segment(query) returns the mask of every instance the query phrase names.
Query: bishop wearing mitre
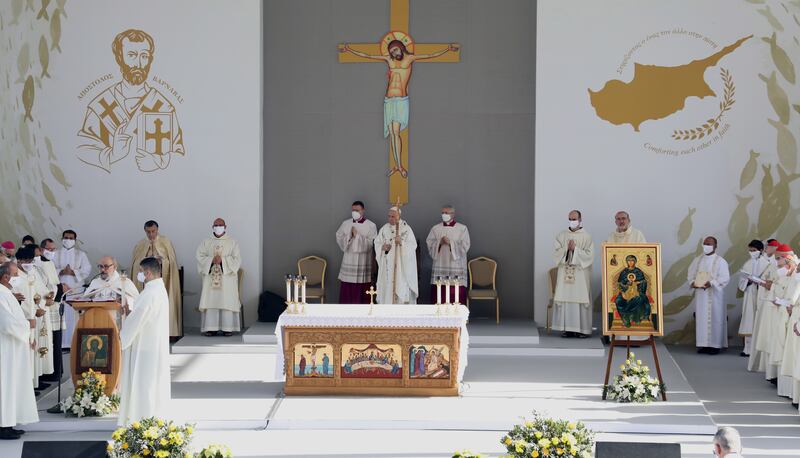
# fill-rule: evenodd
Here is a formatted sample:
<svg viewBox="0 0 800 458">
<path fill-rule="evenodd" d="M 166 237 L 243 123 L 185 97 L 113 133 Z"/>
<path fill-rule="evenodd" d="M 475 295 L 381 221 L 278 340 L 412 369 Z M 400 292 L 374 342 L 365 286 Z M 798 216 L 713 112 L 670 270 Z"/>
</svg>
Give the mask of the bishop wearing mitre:
<svg viewBox="0 0 800 458">
<path fill-rule="evenodd" d="M 182 335 L 182 297 L 180 287 L 179 268 L 174 247 L 170 240 L 159 233 L 159 224 L 152 219 L 143 224 L 146 237 L 138 242 L 133 251 L 131 273 L 131 278 L 138 290 L 142 289 L 143 283 L 138 281 L 139 264 L 145 257 L 154 257 L 162 263 L 162 278 L 168 293 L 169 299 L 170 337 L 177 337 Z"/>
<path fill-rule="evenodd" d="M 445 286 L 451 289 L 450 294 L 451 299 L 455 297 L 455 288 L 459 287 L 459 298 L 466 298 L 467 291 L 466 289 L 468 276 L 467 269 L 467 256 L 471 243 L 468 228 L 463 224 L 456 221 L 455 208 L 451 205 L 445 205 L 441 211 L 442 222 L 432 227 L 426 240 L 429 253 L 433 261 L 431 279 L 431 297 L 436 298 L 436 287 L 434 283 L 438 277 L 443 278 L 448 277 L 457 281 L 457 286 Z"/>
<path fill-rule="evenodd" d="M 34 377 L 32 383 L 34 387 L 41 390 L 49 385 L 39 381 L 39 377 L 54 372 L 53 362 L 51 321 L 49 315 L 54 307 L 55 286 L 48 288 L 47 281 L 42 272 L 38 270 L 34 263 L 35 249 L 31 246 L 24 246 L 16 254 L 18 267 L 15 279 L 11 282 L 15 284 L 14 292 L 20 294 L 24 298 L 20 304 L 27 318 L 35 320 L 36 327 L 32 331 L 32 336 L 36 343 L 36 348 L 31 351 L 32 364 Z M 57 309 L 53 311 L 57 313 Z"/>
<path fill-rule="evenodd" d="M 18 425 L 39 422 L 36 403 L 30 384 L 33 376 L 29 350 L 34 346 L 31 335 L 31 324 L 25 315 L 12 291 L 10 280 L 18 266 L 8 262 L 0 265 L 0 439 L 5 440 L 17 439 L 25 432 L 13 428 Z"/>
<path fill-rule="evenodd" d="M 388 221 L 380 230 L 374 241 L 376 257 L 379 268 L 377 284 L 377 300 L 379 304 L 415 304 L 418 296 L 418 284 L 416 254 L 417 242 L 411 227 L 401 217 L 401 209 L 396 206 L 390 208 L 388 214 Z"/>
<path fill-rule="evenodd" d="M 119 393 L 121 398 L 118 421 L 119 426 L 126 426 L 143 418 L 162 415 L 168 410 L 168 404 L 171 398 L 169 351 L 169 327 L 168 296 L 161 275 L 161 263 L 153 257 L 141 260 L 139 277 L 145 285 L 141 293 L 124 322 L 120 334 L 122 357 L 121 380 Z"/>
<path fill-rule="evenodd" d="M 727 313 L 724 298 L 724 289 L 730 280 L 728 263 L 716 253 L 717 247 L 717 238 L 710 236 L 703 240 L 703 254 L 697 257 L 689 267 L 687 278 L 694 293 L 692 301 L 696 319 L 696 345 L 699 353 L 715 355 L 719 353 L 721 348 L 728 348 L 727 335 Z"/>
<path fill-rule="evenodd" d="M 777 387 L 778 395 L 790 398 L 795 405 L 800 399 L 800 382 L 794 378 L 798 347 L 796 343 L 797 338 L 795 331 L 800 313 L 800 275 L 798 271 L 798 258 L 792 253 L 783 257 L 784 261 L 778 275 L 784 278 L 783 282 L 784 287 L 780 296 L 776 296 L 775 303 L 779 306 L 781 314 L 785 316 L 786 321 L 782 355 L 779 366 Z"/>
<path fill-rule="evenodd" d="M 556 285 L 553 302 L 554 306 L 552 325 L 552 329 L 562 331 L 562 337 L 577 337 L 582 338 L 589 337 L 592 332 L 592 314 L 590 284 L 591 276 L 591 268 L 594 258 L 593 242 L 589 233 L 583 229 L 581 212 L 573 209 L 568 216 L 569 227 L 558 234 L 555 243 L 554 259 L 558 269 Z"/>
<path fill-rule="evenodd" d="M 224 219 L 218 218 L 213 221 L 212 229 L 213 234 L 199 245 L 196 252 L 198 271 L 202 279 L 202 289 L 199 307 L 202 315 L 201 320 L 201 331 L 207 336 L 213 336 L 221 332 L 226 336 L 231 336 L 233 332 L 240 332 L 240 319 L 241 303 L 239 297 L 238 273 L 241 265 L 240 251 L 237 241 L 227 235 L 227 227 Z"/>
</svg>

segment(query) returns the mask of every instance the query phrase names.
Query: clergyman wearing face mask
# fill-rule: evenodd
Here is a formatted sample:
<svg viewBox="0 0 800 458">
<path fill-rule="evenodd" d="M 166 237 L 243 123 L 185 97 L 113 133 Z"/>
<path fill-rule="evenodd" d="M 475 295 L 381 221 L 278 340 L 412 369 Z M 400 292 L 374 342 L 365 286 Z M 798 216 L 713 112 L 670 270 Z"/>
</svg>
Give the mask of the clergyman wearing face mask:
<svg viewBox="0 0 800 458">
<path fill-rule="evenodd" d="M 220 334 L 227 336 L 231 336 L 233 332 L 240 332 L 240 322 L 241 304 L 239 300 L 238 285 L 238 275 L 241 264 L 240 250 L 237 241 L 228 235 L 226 222 L 221 218 L 216 218 L 212 225 L 212 234 L 199 245 L 196 254 L 198 271 L 202 279 L 202 289 L 199 307 L 201 314 L 201 330 L 206 336 L 211 337 Z"/>
</svg>

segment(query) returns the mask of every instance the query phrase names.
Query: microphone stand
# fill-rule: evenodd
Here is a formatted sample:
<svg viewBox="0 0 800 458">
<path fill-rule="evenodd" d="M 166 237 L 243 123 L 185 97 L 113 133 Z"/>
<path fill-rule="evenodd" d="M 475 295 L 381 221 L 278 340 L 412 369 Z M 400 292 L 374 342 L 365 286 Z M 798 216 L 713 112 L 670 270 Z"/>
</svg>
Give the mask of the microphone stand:
<svg viewBox="0 0 800 458">
<path fill-rule="evenodd" d="M 59 355 L 53 355 L 56 357 L 62 358 L 62 362 L 59 366 L 58 381 L 58 386 L 57 390 L 58 396 L 58 400 L 57 404 L 47 409 L 47 412 L 53 414 L 64 413 L 63 407 L 61 401 L 61 387 L 63 376 L 63 357 L 63 353 Z M 63 330 L 60 324 L 63 322 L 64 312 L 65 306 L 63 296 L 59 308 L 59 330 Z"/>
</svg>

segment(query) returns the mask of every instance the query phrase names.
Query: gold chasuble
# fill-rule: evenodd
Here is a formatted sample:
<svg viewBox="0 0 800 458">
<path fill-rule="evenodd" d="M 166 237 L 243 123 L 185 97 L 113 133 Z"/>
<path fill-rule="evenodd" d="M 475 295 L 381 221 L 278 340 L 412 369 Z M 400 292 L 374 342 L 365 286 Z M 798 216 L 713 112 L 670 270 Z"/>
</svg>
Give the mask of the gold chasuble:
<svg viewBox="0 0 800 458">
<path fill-rule="evenodd" d="M 130 278 L 140 292 L 144 286 L 136 280 L 137 275 L 140 270 L 139 264 L 144 258 L 153 257 L 160 259 L 162 266 L 162 277 L 169 297 L 169 318 L 170 336 L 180 336 L 182 327 L 182 297 L 180 289 L 178 265 L 174 248 L 170 240 L 159 234 L 153 242 L 146 238 L 137 243 L 134 249 Z"/>
</svg>

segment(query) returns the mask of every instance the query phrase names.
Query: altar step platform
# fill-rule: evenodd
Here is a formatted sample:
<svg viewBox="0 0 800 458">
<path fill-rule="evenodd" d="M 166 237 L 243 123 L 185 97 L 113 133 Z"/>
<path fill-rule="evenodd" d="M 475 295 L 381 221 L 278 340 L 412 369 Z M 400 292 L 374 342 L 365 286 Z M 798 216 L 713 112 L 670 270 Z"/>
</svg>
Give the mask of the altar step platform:
<svg viewBox="0 0 800 458">
<path fill-rule="evenodd" d="M 591 338 L 583 339 L 572 338 L 568 339 L 561 338 L 559 332 L 553 331 L 549 333 L 531 320 L 503 320 L 499 325 L 494 320 L 477 318 L 470 321 L 467 326 L 469 335 L 469 357 L 478 356 L 548 356 L 571 357 L 602 357 L 605 353 L 599 334 L 595 333 Z M 243 333 L 228 337 L 220 336 L 208 337 L 201 335 L 199 330 L 188 330 L 185 336 L 172 347 L 172 354 L 218 354 L 255 353 L 274 354 L 277 350 L 277 342 L 275 334 L 275 323 L 256 322 Z"/>
</svg>

